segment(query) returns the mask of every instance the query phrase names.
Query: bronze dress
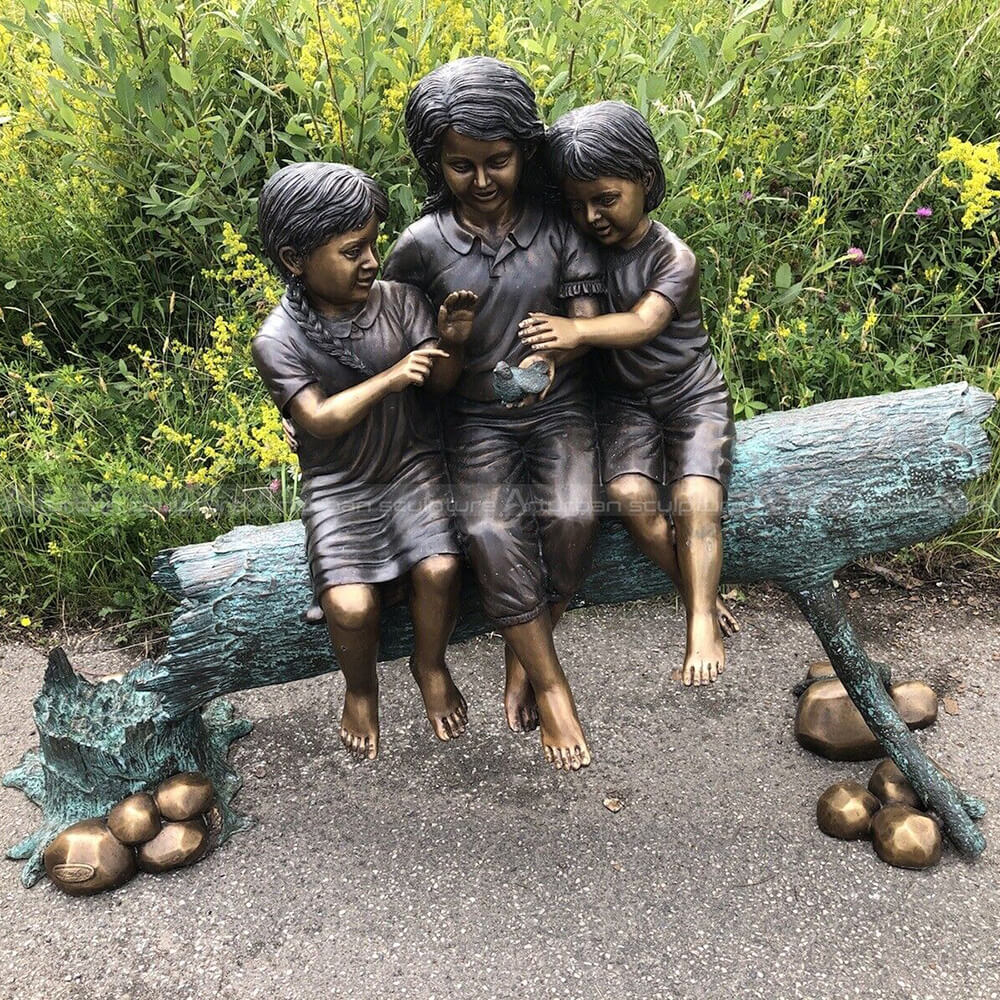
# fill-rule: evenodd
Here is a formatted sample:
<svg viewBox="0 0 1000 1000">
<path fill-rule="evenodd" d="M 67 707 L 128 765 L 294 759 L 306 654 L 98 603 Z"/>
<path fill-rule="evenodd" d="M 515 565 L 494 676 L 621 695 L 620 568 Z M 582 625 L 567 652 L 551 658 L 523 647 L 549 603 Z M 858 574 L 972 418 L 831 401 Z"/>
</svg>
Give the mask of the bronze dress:
<svg viewBox="0 0 1000 1000">
<path fill-rule="evenodd" d="M 605 484 L 623 474 L 641 474 L 664 486 L 688 475 L 712 477 L 727 491 L 731 472 L 731 454 L 735 431 L 731 399 L 713 355 L 702 319 L 697 260 L 688 246 L 661 223 L 654 221 L 641 241 L 627 251 L 610 249 L 605 252 L 607 291 L 611 312 L 627 312 L 649 290 L 667 297 L 676 310 L 672 323 L 649 342 L 633 348 L 596 350 L 592 355 L 597 384 L 597 417 L 602 480 Z"/>
<path fill-rule="evenodd" d="M 436 309 L 451 291 L 469 289 L 479 296 L 472 334 L 466 347 L 465 370 L 443 410 L 445 448 L 460 536 L 477 577 L 485 614 L 500 628 L 532 621 L 551 603 L 567 600 L 576 592 L 589 569 L 596 523 L 597 479 L 595 428 L 580 361 L 561 366 L 545 402 L 518 409 L 505 408 L 495 397 L 491 370 L 500 359 L 516 365 L 531 353 L 518 338 L 518 322 L 532 310 L 565 315 L 567 299 L 604 293 L 600 255 L 562 218 L 547 207 L 528 202 L 512 231 L 496 249 L 461 227 L 449 207 L 421 217 L 402 233 L 385 265 L 385 277 L 414 284 L 426 293 Z"/>
<path fill-rule="evenodd" d="M 447 482 L 434 403 L 422 389 L 411 387 L 381 399 L 360 422 L 337 438 L 316 438 L 296 426 L 308 560 L 316 599 L 330 586 L 355 583 L 381 583 L 397 579 L 423 559 L 436 554 L 458 554 L 459 548 L 450 525 Z M 322 317 L 326 333 L 339 339 L 376 374 L 387 369 L 416 348 L 439 336 L 425 297 L 408 285 L 376 280 L 366 303 L 352 316 L 334 321 Z M 307 385 L 318 384 L 328 398 L 371 377 L 348 367 L 313 343 L 282 303 L 268 316 L 251 345 L 254 361 L 278 409 L 286 416 L 291 399 Z"/>
</svg>

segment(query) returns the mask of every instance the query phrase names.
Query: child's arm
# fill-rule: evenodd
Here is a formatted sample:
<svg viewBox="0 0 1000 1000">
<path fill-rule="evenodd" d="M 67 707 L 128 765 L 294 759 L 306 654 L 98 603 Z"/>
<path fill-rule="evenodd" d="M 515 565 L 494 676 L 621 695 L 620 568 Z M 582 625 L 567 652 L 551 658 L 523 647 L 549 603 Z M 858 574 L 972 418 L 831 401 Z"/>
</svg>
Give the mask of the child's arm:
<svg viewBox="0 0 1000 1000">
<path fill-rule="evenodd" d="M 675 310 L 671 301 L 658 292 L 650 291 L 645 293 L 628 312 L 607 314 L 602 316 L 566 318 L 533 312 L 519 324 L 519 336 L 525 345 L 537 351 L 574 352 L 591 347 L 614 348 L 637 347 L 650 341 L 667 327 L 674 318 Z"/>
<path fill-rule="evenodd" d="M 536 350 L 521 362 L 519 367 L 529 367 L 541 360 L 548 366 L 549 385 L 540 393 L 527 396 L 514 407 L 522 407 L 545 400 L 554 381 L 556 368 L 586 353 L 590 347 L 582 346 L 572 350 Z M 601 308 L 600 300 L 596 296 L 582 295 L 567 299 L 567 311 L 570 317 L 579 319 L 599 316 Z"/>
<path fill-rule="evenodd" d="M 391 393 L 403 391 L 411 385 L 423 385 L 437 360 L 449 357 L 445 352 L 432 345 L 413 350 L 391 367 L 357 385 L 329 397 L 325 395 L 317 384 L 313 383 L 299 390 L 288 403 L 287 409 L 295 424 L 314 437 L 321 438 L 338 437 L 359 423 L 378 402 Z"/>
<path fill-rule="evenodd" d="M 446 356 L 435 361 L 427 381 L 427 387 L 436 393 L 444 393 L 453 388 L 462 373 L 465 357 L 465 345 L 471 333 L 474 314 L 478 296 L 470 291 L 463 290 L 450 293 L 438 310 L 437 325 L 439 336 L 436 346 L 444 352 Z"/>
</svg>

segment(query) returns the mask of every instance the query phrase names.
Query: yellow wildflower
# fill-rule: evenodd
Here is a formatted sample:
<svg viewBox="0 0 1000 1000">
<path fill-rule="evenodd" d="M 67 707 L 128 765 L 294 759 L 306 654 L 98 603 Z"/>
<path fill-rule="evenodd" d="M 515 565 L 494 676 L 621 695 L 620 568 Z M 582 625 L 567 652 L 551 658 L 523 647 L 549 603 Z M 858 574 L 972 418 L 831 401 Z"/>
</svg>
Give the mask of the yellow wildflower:
<svg viewBox="0 0 1000 1000">
<path fill-rule="evenodd" d="M 946 148 L 939 153 L 939 160 L 946 165 L 958 163 L 966 169 L 967 176 L 960 186 L 948 177 L 942 177 L 942 182 L 945 186 L 958 187 L 960 202 L 966 207 L 961 221 L 964 229 L 970 229 L 989 214 L 1000 199 L 1000 141 L 974 144 L 951 137 Z"/>
</svg>

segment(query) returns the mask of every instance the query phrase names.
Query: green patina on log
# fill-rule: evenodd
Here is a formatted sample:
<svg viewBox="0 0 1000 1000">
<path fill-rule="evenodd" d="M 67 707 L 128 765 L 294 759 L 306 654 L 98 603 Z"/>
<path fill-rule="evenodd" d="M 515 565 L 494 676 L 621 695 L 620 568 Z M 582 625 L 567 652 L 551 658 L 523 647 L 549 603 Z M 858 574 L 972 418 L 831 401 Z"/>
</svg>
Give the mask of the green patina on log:
<svg viewBox="0 0 1000 1000">
<path fill-rule="evenodd" d="M 871 662 L 853 633 L 832 584 L 833 572 L 855 559 L 928 540 L 951 527 L 968 511 L 964 488 L 987 470 L 991 451 L 982 425 L 996 401 L 986 392 L 961 384 L 834 402 L 760 417 L 738 424 L 733 473 L 724 526 L 724 579 L 733 582 L 776 581 L 794 597 L 869 726 L 959 849 L 971 857 L 983 851 L 986 842 L 971 820 L 983 815 L 983 802 L 956 789 L 925 756 L 885 691 L 890 669 Z M 219 710 L 202 706 L 225 693 L 313 676 L 336 668 L 325 628 L 303 625 L 300 614 L 311 601 L 300 521 L 273 526 L 236 528 L 210 543 L 182 547 L 156 556 L 153 578 L 178 600 L 164 656 L 137 666 L 122 685 L 122 701 L 111 711 L 99 708 L 108 735 L 73 749 L 78 736 L 49 730 L 51 719 L 77 712 L 94 719 L 95 697 L 60 674 L 65 707 L 52 713 L 49 674 L 35 710 L 43 745 L 4 780 L 21 788 L 44 808 L 46 825 L 10 853 L 34 859 L 24 874 L 26 885 L 37 878 L 40 850 L 65 824 L 103 813 L 117 800 L 166 776 L 164 758 L 178 762 L 174 770 L 201 769 L 234 792 L 239 780 L 225 769 L 225 747 L 249 725 L 218 720 Z M 618 521 L 602 521 L 592 571 L 575 605 L 625 602 L 670 591 L 669 579 L 637 553 Z M 412 632 L 407 608 L 401 603 L 384 612 L 380 656 L 388 660 L 410 654 Z M 490 630 L 467 579 L 454 643 Z M 230 830 L 241 821 L 230 812 Z"/>
<path fill-rule="evenodd" d="M 735 583 L 773 580 L 790 589 L 830 578 L 837 569 L 865 555 L 894 550 L 935 536 L 953 525 L 968 510 L 964 488 L 987 468 L 991 451 L 981 424 L 995 403 L 991 395 L 963 384 L 827 403 L 798 410 L 766 415 L 738 424 L 732 481 L 724 525 L 724 579 Z M 335 668 L 325 628 L 303 628 L 299 615 L 311 602 L 300 521 L 265 527 L 239 527 L 209 543 L 165 551 L 155 559 L 153 579 L 181 602 L 173 619 L 165 656 L 143 670 L 140 686 L 161 694 L 164 716 L 176 716 L 226 692 L 312 676 Z M 636 551 L 620 523 L 608 517 L 601 525 L 592 571 L 575 605 L 617 603 L 669 592 L 670 580 Z M 387 660 L 410 654 L 411 634 L 408 610 L 402 604 L 385 610 L 380 655 Z M 456 643 L 489 630 L 471 583 L 465 590 Z"/>
</svg>

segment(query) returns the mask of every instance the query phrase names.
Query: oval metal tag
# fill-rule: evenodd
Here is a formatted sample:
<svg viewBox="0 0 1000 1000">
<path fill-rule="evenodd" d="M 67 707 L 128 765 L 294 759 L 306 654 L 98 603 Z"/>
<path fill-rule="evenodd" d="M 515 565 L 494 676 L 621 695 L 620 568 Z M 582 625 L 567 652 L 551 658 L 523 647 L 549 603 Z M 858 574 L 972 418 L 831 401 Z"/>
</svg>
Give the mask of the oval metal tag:
<svg viewBox="0 0 1000 1000">
<path fill-rule="evenodd" d="M 96 869 L 92 866 L 80 863 L 76 864 L 71 864 L 67 863 L 54 866 L 53 871 L 53 875 L 62 881 L 69 883 L 81 883 L 87 881 L 92 878 L 95 874 Z"/>
</svg>

